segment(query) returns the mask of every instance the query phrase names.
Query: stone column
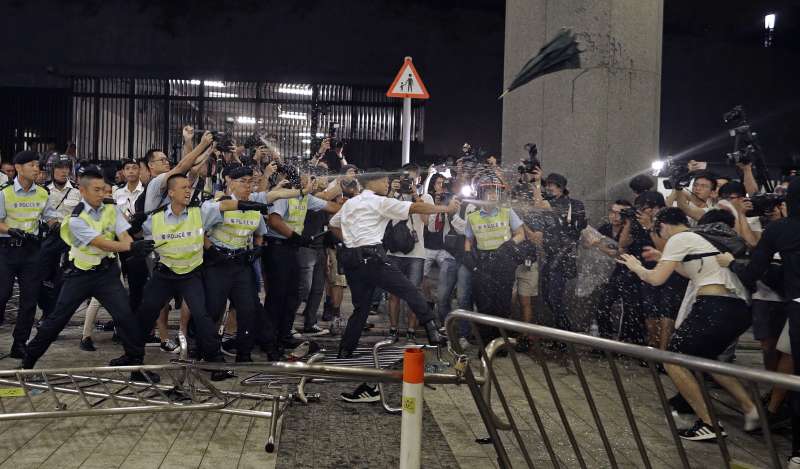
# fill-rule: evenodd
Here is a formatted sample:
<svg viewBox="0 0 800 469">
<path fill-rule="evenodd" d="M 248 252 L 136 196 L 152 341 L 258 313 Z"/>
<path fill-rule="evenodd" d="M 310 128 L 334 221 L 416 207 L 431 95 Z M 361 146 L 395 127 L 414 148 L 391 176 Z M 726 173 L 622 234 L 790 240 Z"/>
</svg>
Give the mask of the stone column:
<svg viewBox="0 0 800 469">
<path fill-rule="evenodd" d="M 649 168 L 652 160 L 657 159 L 659 144 L 663 0 L 506 0 L 504 86 L 509 84 L 525 62 L 563 27 L 569 27 L 576 33 L 582 50 L 580 69 L 566 70 L 541 77 L 507 95 L 503 104 L 502 152 L 504 164 L 512 166 L 524 155 L 523 145 L 528 142 L 537 143 L 545 173 L 556 172 L 566 175 L 572 196 L 585 202 L 591 223 L 596 224 L 604 214 L 606 203 L 620 196 L 631 198 L 626 184 L 632 176 Z"/>
</svg>

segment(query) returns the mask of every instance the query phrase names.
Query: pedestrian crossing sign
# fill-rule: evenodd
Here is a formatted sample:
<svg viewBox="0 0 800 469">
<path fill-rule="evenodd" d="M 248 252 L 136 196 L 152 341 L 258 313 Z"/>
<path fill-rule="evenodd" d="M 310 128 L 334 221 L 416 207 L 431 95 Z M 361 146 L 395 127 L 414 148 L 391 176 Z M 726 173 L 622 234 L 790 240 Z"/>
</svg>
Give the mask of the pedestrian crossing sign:
<svg viewBox="0 0 800 469">
<path fill-rule="evenodd" d="M 389 89 L 386 97 L 422 99 L 428 99 L 430 96 L 419 74 L 413 64 L 411 57 L 406 57 L 404 62 Z"/>
</svg>

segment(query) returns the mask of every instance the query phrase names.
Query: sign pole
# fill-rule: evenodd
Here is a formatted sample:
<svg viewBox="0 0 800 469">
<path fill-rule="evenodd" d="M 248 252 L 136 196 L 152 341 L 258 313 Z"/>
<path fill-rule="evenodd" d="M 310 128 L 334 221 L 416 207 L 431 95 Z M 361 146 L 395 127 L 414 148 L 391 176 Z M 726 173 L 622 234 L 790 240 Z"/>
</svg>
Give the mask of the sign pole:
<svg viewBox="0 0 800 469">
<path fill-rule="evenodd" d="M 412 57 L 406 55 L 404 62 L 386 94 L 387 97 L 394 98 L 403 98 L 403 111 L 401 123 L 402 127 L 402 150 L 401 159 L 402 165 L 410 163 L 411 132 L 412 122 L 412 110 L 411 99 L 428 99 L 430 96 L 427 90 L 413 64 Z"/>
<path fill-rule="evenodd" d="M 402 166 L 410 163 L 411 128 L 411 98 L 403 98 L 402 134 L 403 132 L 402 141 Z"/>
</svg>

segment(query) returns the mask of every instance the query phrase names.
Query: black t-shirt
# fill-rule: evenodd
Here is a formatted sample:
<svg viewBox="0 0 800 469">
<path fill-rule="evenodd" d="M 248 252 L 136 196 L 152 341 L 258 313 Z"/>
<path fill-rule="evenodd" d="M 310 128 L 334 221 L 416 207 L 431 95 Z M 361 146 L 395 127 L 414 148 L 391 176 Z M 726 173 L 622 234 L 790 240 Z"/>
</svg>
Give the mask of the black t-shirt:
<svg viewBox="0 0 800 469">
<path fill-rule="evenodd" d="M 597 231 L 601 234 L 615 241 L 619 241 L 620 233 L 621 235 L 622 230 L 620 230 L 615 237 L 613 231 L 613 227 L 611 223 L 606 223 L 598 227 Z"/>
<path fill-rule="evenodd" d="M 320 210 L 318 211 L 308 211 L 304 223 L 303 234 L 309 236 L 315 236 L 314 241 L 308 246 L 311 248 L 322 248 L 324 245 L 324 236 L 320 236 L 325 226 L 328 223 L 330 216 L 327 212 Z"/>
<path fill-rule="evenodd" d="M 637 221 L 633 221 L 632 224 L 630 234 L 632 241 L 630 245 L 626 247 L 626 252 L 638 258 L 643 261 L 643 265 L 648 268 L 653 268 L 656 264 L 656 262 L 645 262 L 642 258 L 642 254 L 645 247 L 654 247 L 651 237 L 649 232 L 642 227 Z"/>
<path fill-rule="evenodd" d="M 333 172 L 338 173 L 341 171 L 342 165 L 342 161 L 340 156 L 333 150 L 327 150 L 321 159 L 327 166 L 328 169 Z"/>
</svg>

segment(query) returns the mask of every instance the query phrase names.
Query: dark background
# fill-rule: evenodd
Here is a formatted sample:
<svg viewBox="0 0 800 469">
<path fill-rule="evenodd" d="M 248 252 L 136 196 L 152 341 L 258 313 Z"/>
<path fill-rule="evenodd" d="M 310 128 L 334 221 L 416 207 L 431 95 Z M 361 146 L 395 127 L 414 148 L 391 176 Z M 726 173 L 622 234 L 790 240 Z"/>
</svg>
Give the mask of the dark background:
<svg viewBox="0 0 800 469">
<path fill-rule="evenodd" d="M 3 58 L 0 62 L 0 85 L 65 86 L 67 76 L 197 77 L 210 79 L 286 81 L 388 86 L 406 54 L 412 56 L 432 97 L 426 104 L 425 153 L 431 155 L 455 154 L 465 140 L 492 152 L 499 151 L 503 105 L 496 99 L 502 87 L 505 2 L 501 0 L 420 1 L 356 0 L 239 1 L 75 0 L 1 0 L 0 41 L 3 45 Z M 720 116 L 735 104 L 743 104 L 761 138 L 770 164 L 788 164 L 799 151 L 800 99 L 797 94 L 800 44 L 800 1 L 773 1 L 665 0 L 662 75 L 661 153 L 718 161 L 731 145 Z M 771 10 L 778 14 L 773 48 L 763 48 L 763 15 Z"/>
</svg>

